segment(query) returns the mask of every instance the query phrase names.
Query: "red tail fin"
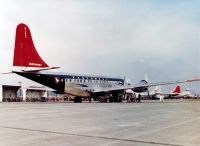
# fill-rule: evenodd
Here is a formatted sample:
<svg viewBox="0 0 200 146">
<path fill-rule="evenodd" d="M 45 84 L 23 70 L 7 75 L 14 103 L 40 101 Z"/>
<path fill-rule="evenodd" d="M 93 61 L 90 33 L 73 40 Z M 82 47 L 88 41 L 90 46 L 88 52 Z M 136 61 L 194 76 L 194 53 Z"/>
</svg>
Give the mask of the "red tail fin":
<svg viewBox="0 0 200 146">
<path fill-rule="evenodd" d="M 175 90 L 171 93 L 181 93 L 181 91 L 180 86 L 176 86 Z"/>
<path fill-rule="evenodd" d="M 42 59 L 39 55 L 33 43 L 33 42 L 29 28 L 24 24 L 19 24 L 16 29 L 16 35 L 15 44 L 14 53 L 13 66 L 33 67 L 43 68 L 48 67 L 49 67 Z"/>
</svg>

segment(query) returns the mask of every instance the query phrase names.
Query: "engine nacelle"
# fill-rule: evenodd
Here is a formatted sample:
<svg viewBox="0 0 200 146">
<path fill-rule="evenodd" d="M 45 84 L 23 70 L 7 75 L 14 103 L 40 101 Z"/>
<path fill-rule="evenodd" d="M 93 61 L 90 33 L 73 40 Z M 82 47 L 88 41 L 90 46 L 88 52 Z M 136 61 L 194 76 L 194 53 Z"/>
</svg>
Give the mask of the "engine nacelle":
<svg viewBox="0 0 200 146">
<path fill-rule="evenodd" d="M 148 90 L 148 86 L 144 86 L 149 83 L 145 80 L 141 80 L 137 85 L 138 86 L 142 86 L 140 87 L 136 87 L 132 89 L 133 91 L 139 93 L 143 92 L 147 92 Z"/>
<path fill-rule="evenodd" d="M 148 84 L 149 83 L 145 80 L 142 80 L 138 83 L 142 85 Z"/>
</svg>

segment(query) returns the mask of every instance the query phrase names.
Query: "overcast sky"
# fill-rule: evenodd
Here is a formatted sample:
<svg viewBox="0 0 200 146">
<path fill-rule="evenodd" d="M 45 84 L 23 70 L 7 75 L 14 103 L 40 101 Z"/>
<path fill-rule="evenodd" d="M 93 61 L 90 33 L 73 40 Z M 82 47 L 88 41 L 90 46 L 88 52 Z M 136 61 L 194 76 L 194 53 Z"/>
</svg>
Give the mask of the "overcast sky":
<svg viewBox="0 0 200 146">
<path fill-rule="evenodd" d="M 1 72 L 7 72 L 11 70 L 12 64 L 15 36 L 16 26 L 20 23 L 25 23 L 30 28 L 35 46 L 42 57 L 49 65 L 62 67 L 59 71 L 73 73 L 79 73 L 100 75 L 125 76 L 131 79 L 132 83 L 136 83 L 145 77 L 147 72 L 149 82 L 155 82 L 173 80 L 181 80 L 195 78 L 200 78 L 200 8 L 200 0 L 34 0 L 30 1 L 24 0 L 0 0 L 0 52 Z M 16 84 L 20 81 L 28 85 L 34 83 L 16 75 L 1 75 L 2 84 Z M 200 82 L 181 86 L 184 88 L 189 87 L 199 93 Z M 171 88 L 172 86 L 164 88 Z"/>
</svg>

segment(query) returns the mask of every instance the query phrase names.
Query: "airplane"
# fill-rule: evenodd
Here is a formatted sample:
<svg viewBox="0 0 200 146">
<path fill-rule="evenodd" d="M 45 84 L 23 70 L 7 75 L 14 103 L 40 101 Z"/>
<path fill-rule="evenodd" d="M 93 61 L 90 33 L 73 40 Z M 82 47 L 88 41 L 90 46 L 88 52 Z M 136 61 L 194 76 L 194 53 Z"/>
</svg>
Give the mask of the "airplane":
<svg viewBox="0 0 200 146">
<path fill-rule="evenodd" d="M 190 97 L 191 96 L 191 92 L 190 88 L 188 88 L 184 91 L 181 91 L 181 87 L 180 86 L 176 86 L 175 90 L 170 92 L 172 93 L 168 95 L 170 96 L 168 97 L 173 98 L 177 98 Z"/>
<path fill-rule="evenodd" d="M 34 81 L 38 83 L 42 84 L 55 90 L 56 93 L 74 95 L 74 102 L 82 102 L 82 98 L 92 98 L 97 99 L 101 97 L 106 97 L 111 102 L 118 102 L 122 100 L 122 96 L 127 89 L 130 89 L 138 93 L 147 92 L 149 87 L 154 86 L 163 85 L 192 82 L 195 81 L 200 81 L 200 79 L 186 80 L 180 81 L 173 81 L 154 83 L 149 83 L 145 80 L 141 80 L 138 84 L 134 85 L 130 84 L 125 77 L 115 77 L 94 75 L 78 74 L 65 73 L 49 71 L 50 70 L 60 68 L 58 67 L 51 67 L 41 58 L 34 45 L 31 34 L 30 30 L 26 24 L 21 23 L 17 26 L 16 30 L 15 45 L 14 49 L 13 66 L 12 73 L 14 73 Z"/>
<path fill-rule="evenodd" d="M 190 89 L 188 88 L 184 91 L 181 92 L 181 88 L 178 84 L 170 93 L 165 93 L 161 92 L 160 87 L 161 86 L 156 86 L 154 90 L 153 91 L 149 93 L 149 96 L 153 97 L 158 98 L 161 100 L 159 101 L 164 101 L 164 98 L 176 98 L 189 97 L 191 96 L 190 91 Z"/>
</svg>

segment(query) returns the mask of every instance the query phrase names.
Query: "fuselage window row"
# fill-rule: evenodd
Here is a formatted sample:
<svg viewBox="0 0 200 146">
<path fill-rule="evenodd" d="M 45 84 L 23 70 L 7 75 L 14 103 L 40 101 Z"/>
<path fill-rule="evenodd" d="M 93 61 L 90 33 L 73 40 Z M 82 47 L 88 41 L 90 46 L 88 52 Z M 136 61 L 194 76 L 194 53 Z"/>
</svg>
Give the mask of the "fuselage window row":
<svg viewBox="0 0 200 146">
<path fill-rule="evenodd" d="M 81 80 L 79 76 L 76 80 L 73 76 L 73 79 L 69 78 L 71 79 L 67 78 L 64 80 L 67 82 L 82 82 L 86 83 L 84 82 L 93 83 L 108 83 L 112 81 L 107 81 L 109 80 L 102 78 L 104 79 L 98 78 L 100 79 L 96 78 L 92 79 L 94 78 L 86 78 L 86 79 L 82 77 L 82 78 Z"/>
</svg>

